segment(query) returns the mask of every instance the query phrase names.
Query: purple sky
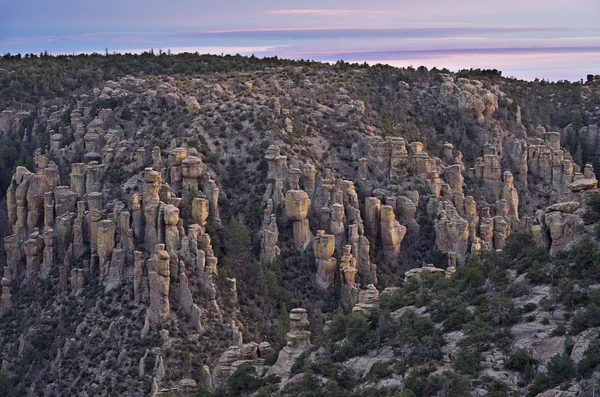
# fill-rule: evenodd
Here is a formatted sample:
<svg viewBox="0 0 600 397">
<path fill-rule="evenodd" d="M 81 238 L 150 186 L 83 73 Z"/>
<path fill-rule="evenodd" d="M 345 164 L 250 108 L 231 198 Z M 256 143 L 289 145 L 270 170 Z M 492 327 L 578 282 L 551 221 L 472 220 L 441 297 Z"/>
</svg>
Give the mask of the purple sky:
<svg viewBox="0 0 600 397">
<path fill-rule="evenodd" d="M 198 0 L 107 0 L 103 1 L 71 0 L 0 0 L 0 54 L 48 51 L 55 54 L 62 53 L 103 52 L 106 47 L 112 52 L 140 52 L 151 48 L 175 51 L 197 51 L 204 53 L 238 53 L 333 61 L 340 60 L 408 66 L 446 67 L 452 70 L 464 68 L 496 68 L 504 71 L 504 75 L 527 79 L 540 78 L 577 80 L 590 73 L 600 74 L 600 0 L 432 0 L 424 1 L 390 0 L 301 1 L 249 0 L 212 1 Z"/>
</svg>

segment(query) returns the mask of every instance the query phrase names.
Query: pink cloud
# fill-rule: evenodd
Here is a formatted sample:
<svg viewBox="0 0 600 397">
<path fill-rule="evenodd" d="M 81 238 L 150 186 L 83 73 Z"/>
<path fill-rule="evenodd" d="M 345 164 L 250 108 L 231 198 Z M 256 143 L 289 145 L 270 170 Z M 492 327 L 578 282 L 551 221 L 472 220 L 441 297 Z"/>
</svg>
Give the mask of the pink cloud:
<svg viewBox="0 0 600 397">
<path fill-rule="evenodd" d="M 260 14 L 269 15 L 311 15 L 332 16 L 336 16 L 354 14 L 382 14 L 386 12 L 382 10 L 372 10 L 350 9 L 289 9 L 285 10 L 268 10 L 260 12 Z"/>
</svg>

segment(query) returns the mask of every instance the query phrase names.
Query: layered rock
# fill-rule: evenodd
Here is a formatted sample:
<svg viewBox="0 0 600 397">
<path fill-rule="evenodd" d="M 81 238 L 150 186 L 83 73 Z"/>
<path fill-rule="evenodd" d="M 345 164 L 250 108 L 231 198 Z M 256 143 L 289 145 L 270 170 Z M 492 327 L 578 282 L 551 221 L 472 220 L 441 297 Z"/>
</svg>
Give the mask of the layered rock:
<svg viewBox="0 0 600 397">
<path fill-rule="evenodd" d="M 281 250 L 278 246 L 279 233 L 277 224 L 276 215 L 272 213 L 273 209 L 273 205 L 272 200 L 269 200 L 265 209 L 263 216 L 263 223 L 261 233 L 261 243 L 260 260 L 262 264 L 268 264 L 273 263 L 280 254 Z"/>
<path fill-rule="evenodd" d="M 160 203 L 159 192 L 161 181 L 161 177 L 159 173 L 150 168 L 146 168 L 145 170 L 143 194 L 144 215 L 145 227 L 144 240 L 147 247 L 154 247 L 158 242 L 158 230 L 159 226 L 158 222 L 159 204 Z"/>
<path fill-rule="evenodd" d="M 294 243 L 298 249 L 303 250 L 307 247 L 311 239 L 311 234 L 307 217 L 308 211 L 312 202 L 305 191 L 299 190 L 290 190 L 286 192 L 285 203 L 285 211 L 287 216 L 293 223 L 293 229 Z"/>
<path fill-rule="evenodd" d="M 10 288 L 10 280 L 5 277 L 3 277 L 0 282 L 1 290 L 2 288 L 2 293 L 0 299 L 0 317 L 9 310 L 11 309 L 12 305 L 12 296 Z"/>
<path fill-rule="evenodd" d="M 42 261 L 40 268 L 39 277 L 41 279 L 47 279 L 51 273 L 53 268 L 54 262 L 54 237 L 53 239 L 54 230 L 50 228 L 45 228 L 43 235 L 44 245 Z"/>
<path fill-rule="evenodd" d="M 374 197 L 367 197 L 365 200 L 365 231 L 368 236 L 375 238 L 378 236 L 378 232 L 380 224 L 380 214 L 381 202 L 378 198 Z"/>
<path fill-rule="evenodd" d="M 329 229 L 330 233 L 335 236 L 336 249 L 341 251 L 345 239 L 344 206 L 341 204 L 335 203 L 331 208 L 330 216 Z"/>
<path fill-rule="evenodd" d="M 267 152 L 264 157 L 267 161 L 268 165 L 267 179 L 273 179 L 277 182 L 283 182 L 286 178 L 288 170 L 287 161 L 287 157 L 282 155 L 281 155 L 279 146 L 271 145 L 267 150 Z"/>
<path fill-rule="evenodd" d="M 179 249 L 181 237 L 178 229 L 179 217 L 179 209 L 170 203 L 169 205 L 163 205 L 163 210 L 165 234 L 164 233 L 165 246 L 167 251 L 172 259 L 171 262 L 177 262 L 175 258 Z"/>
<path fill-rule="evenodd" d="M 209 214 L 209 204 L 208 200 L 204 197 L 199 197 L 192 200 L 192 212 L 191 214 L 193 222 L 199 225 L 203 228 L 205 228 Z"/>
<path fill-rule="evenodd" d="M 85 273 L 84 269 L 71 269 L 70 274 L 70 283 L 71 291 L 75 296 L 79 295 L 83 292 L 85 281 Z"/>
<path fill-rule="evenodd" d="M 376 287 L 372 284 L 370 284 L 364 289 L 360 289 L 358 297 L 358 302 L 352 309 L 352 313 L 360 313 L 366 315 L 379 303 L 379 298 L 380 294 Z"/>
<path fill-rule="evenodd" d="M 395 219 L 394 211 L 392 206 L 382 205 L 380 209 L 381 240 L 384 252 L 384 257 L 388 263 L 395 263 L 397 260 L 400 253 L 401 244 L 406 234 L 407 229 L 398 222 Z"/>
<path fill-rule="evenodd" d="M 316 284 L 321 290 L 327 291 L 333 288 L 334 282 L 337 259 L 332 257 L 335 250 L 335 235 L 327 235 L 323 230 L 319 230 L 313 241 L 313 253 L 315 257 L 317 267 Z"/>
<path fill-rule="evenodd" d="M 144 254 L 140 251 L 134 251 L 134 258 L 133 281 L 134 300 L 137 304 L 141 302 L 143 298 L 143 293 L 144 281 L 143 277 L 144 275 L 144 271 L 143 266 L 144 264 L 142 256 Z"/>
<path fill-rule="evenodd" d="M 435 224 L 436 239 L 435 243 L 438 250 L 445 252 L 455 252 L 460 263 L 463 263 L 468 249 L 469 231 L 469 222 L 460 216 L 453 205 L 449 201 L 445 201 L 440 204 L 438 214 L 439 218 Z"/>
<path fill-rule="evenodd" d="M 340 271 L 344 284 L 344 288 L 342 296 L 342 300 L 347 308 L 352 308 L 357 303 L 358 295 L 358 287 L 355 280 L 355 277 L 358 271 L 357 268 L 357 261 L 352 254 L 352 245 L 344 245 L 343 252 L 340 262 Z"/>
<path fill-rule="evenodd" d="M 157 324 L 162 323 L 170 318 L 171 312 L 169 296 L 170 284 L 170 258 L 169 254 L 165 249 L 164 244 L 156 244 L 154 255 L 147 262 L 150 299 L 150 304 L 148 310 L 148 315 L 152 324 Z"/>
<path fill-rule="evenodd" d="M 221 226 L 222 222 L 220 218 L 219 211 L 218 203 L 219 193 L 219 189 L 215 181 L 209 178 L 204 185 L 204 192 L 206 195 L 209 202 L 209 206 L 210 210 L 209 213 L 216 225 Z"/>
<path fill-rule="evenodd" d="M 575 202 L 563 203 L 559 205 L 554 205 L 547 208 L 543 217 L 542 227 L 549 239 L 547 247 L 553 255 L 560 251 L 567 249 L 578 241 L 585 234 L 583 219 L 575 212 L 579 209 L 579 204 Z"/>
<path fill-rule="evenodd" d="M 37 234 L 31 236 L 31 238 L 27 240 L 23 243 L 22 248 L 26 258 L 25 279 L 26 284 L 32 286 L 37 283 L 37 278 L 39 270 L 39 261 L 40 243 Z"/>
<path fill-rule="evenodd" d="M 310 330 L 309 332 L 310 323 L 308 319 L 308 314 L 305 309 L 300 308 L 296 308 L 291 311 L 289 318 L 290 322 L 290 330 L 286 335 L 287 344 L 279 353 L 276 363 L 269 369 L 265 376 L 269 376 L 274 375 L 280 377 L 283 384 L 289 379 L 292 367 L 299 356 L 310 348 Z"/>
<path fill-rule="evenodd" d="M 111 259 L 113 251 L 115 247 L 115 234 L 116 226 L 113 220 L 103 220 L 98 223 L 97 237 L 96 240 L 96 245 L 100 275 L 100 280 L 105 282 L 108 279 L 111 266 Z"/>
</svg>

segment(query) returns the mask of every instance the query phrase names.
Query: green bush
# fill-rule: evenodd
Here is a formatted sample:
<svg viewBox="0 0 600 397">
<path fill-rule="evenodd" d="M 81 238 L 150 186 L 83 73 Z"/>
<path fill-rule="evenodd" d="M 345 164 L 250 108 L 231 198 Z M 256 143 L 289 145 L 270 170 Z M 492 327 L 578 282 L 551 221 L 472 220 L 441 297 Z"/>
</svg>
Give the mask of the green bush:
<svg viewBox="0 0 600 397">
<path fill-rule="evenodd" d="M 505 364 L 505 368 L 516 371 L 521 373 L 526 381 L 530 381 L 533 377 L 534 369 L 537 364 L 537 360 L 530 356 L 528 352 L 524 349 L 520 348 L 511 353 L 508 360 Z"/>
<path fill-rule="evenodd" d="M 3 397 L 8 397 L 12 395 L 11 393 L 12 387 L 12 382 L 10 378 L 4 372 L 0 371 L 0 396 Z"/>
<path fill-rule="evenodd" d="M 373 381 L 377 381 L 381 379 L 387 378 L 393 374 L 392 361 L 385 362 L 378 362 L 373 365 L 370 370 L 367 376 L 369 380 Z"/>
<path fill-rule="evenodd" d="M 547 365 L 547 373 L 538 373 L 535 378 L 529 394 L 530 396 L 534 396 L 544 391 L 557 386 L 571 379 L 576 373 L 576 369 L 574 363 L 567 353 L 560 353 L 551 358 Z"/>
<path fill-rule="evenodd" d="M 262 380 L 256 376 L 254 368 L 250 363 L 244 363 L 238 367 L 234 373 L 227 379 L 227 390 L 230 395 L 235 396 L 253 392 L 259 389 L 262 384 Z"/>
<path fill-rule="evenodd" d="M 589 345 L 585 351 L 582 360 L 579 362 L 577 367 L 579 375 L 585 377 L 590 375 L 600 367 L 600 335 L 598 335 Z"/>
<path fill-rule="evenodd" d="M 466 347 L 462 347 L 457 355 L 454 360 L 453 367 L 456 371 L 462 374 L 475 374 L 478 369 L 479 363 L 479 356 L 478 352 L 469 351 Z"/>
</svg>

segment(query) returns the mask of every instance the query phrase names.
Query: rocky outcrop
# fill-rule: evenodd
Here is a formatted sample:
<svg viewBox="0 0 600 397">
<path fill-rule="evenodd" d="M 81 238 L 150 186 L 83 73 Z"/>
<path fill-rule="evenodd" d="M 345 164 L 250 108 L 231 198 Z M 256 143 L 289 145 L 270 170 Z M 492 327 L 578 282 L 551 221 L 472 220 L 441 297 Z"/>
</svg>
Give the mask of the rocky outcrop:
<svg viewBox="0 0 600 397">
<path fill-rule="evenodd" d="M 513 175 L 508 171 L 504 171 L 504 184 L 502 192 L 502 199 L 506 200 L 508 205 L 508 215 L 512 218 L 518 220 L 519 216 L 518 212 L 519 198 L 518 193 L 513 183 L 514 181 Z"/>
<path fill-rule="evenodd" d="M 303 250 L 307 247 L 311 239 L 311 234 L 307 217 L 308 211 L 311 205 L 311 201 L 307 193 L 301 190 L 290 190 L 286 192 L 285 201 L 285 211 L 287 216 L 293 223 L 293 227 L 294 243 L 298 249 Z"/>
<path fill-rule="evenodd" d="M 383 246 L 384 256 L 387 262 L 392 263 L 396 262 L 400 253 L 401 244 L 406 234 L 407 229 L 398 222 L 395 219 L 394 211 L 392 207 L 387 205 L 381 205 L 380 210 L 381 238 Z"/>
<path fill-rule="evenodd" d="M 343 252 L 340 262 L 340 272 L 344 285 L 344 289 L 342 295 L 342 299 L 346 308 L 350 309 L 357 303 L 358 297 L 358 287 L 355 280 L 355 277 L 358 271 L 357 268 L 357 260 L 352 254 L 352 245 L 344 245 Z"/>
<path fill-rule="evenodd" d="M 6 278 L 6 275 L 1 279 L 0 284 L 2 291 L 0 299 L 0 317 L 9 310 L 11 309 L 12 305 L 12 296 L 10 288 L 10 280 Z M 5 272 L 6 273 L 6 269 Z"/>
<path fill-rule="evenodd" d="M 98 223 L 98 227 L 96 243 L 98 257 L 98 261 L 100 273 L 100 279 L 104 282 L 108 279 L 110 271 L 112 254 L 115 247 L 115 234 L 116 226 L 113 220 L 103 220 Z"/>
<path fill-rule="evenodd" d="M 375 238 L 378 236 L 378 232 L 380 225 L 380 214 L 381 202 L 378 198 L 374 197 L 367 197 L 365 200 L 365 231 L 368 236 Z"/>
<path fill-rule="evenodd" d="M 465 257 L 468 250 L 469 232 L 469 222 L 459 215 L 452 203 L 445 201 L 440 204 L 438 212 L 438 219 L 435 224 L 436 239 L 435 244 L 437 249 L 444 252 L 456 252 L 459 263 L 464 263 Z"/>
<path fill-rule="evenodd" d="M 275 145 L 271 145 L 267 150 L 267 152 L 264 157 L 268 164 L 267 179 L 272 179 L 278 182 L 282 182 L 286 179 L 288 170 L 287 157 L 282 155 L 281 156 L 280 147 Z"/>
<path fill-rule="evenodd" d="M 319 230 L 313 241 L 313 252 L 317 265 L 316 284 L 321 290 L 325 291 L 332 290 L 334 283 L 335 271 L 337 262 L 336 258 L 331 258 L 335 250 L 335 235 L 327 235 L 323 230 Z"/>
<path fill-rule="evenodd" d="M 556 204 L 547 208 L 543 217 L 542 227 L 545 233 L 549 238 L 548 245 L 549 251 L 553 254 L 566 249 L 576 243 L 585 233 L 583 220 L 576 212 L 579 207 L 579 203 L 574 202 Z"/>
<path fill-rule="evenodd" d="M 165 249 L 164 244 L 156 244 L 154 255 L 147 262 L 150 299 L 150 305 L 148 309 L 148 314 L 152 324 L 157 324 L 162 323 L 169 319 L 171 315 L 171 310 L 169 297 L 170 285 L 170 265 L 169 267 L 170 258 L 169 254 Z"/>
<path fill-rule="evenodd" d="M 273 204 L 272 200 L 269 200 L 263 214 L 261 242 L 261 246 L 260 259 L 262 264 L 268 264 L 273 263 L 280 254 L 281 251 L 277 245 L 279 237 L 279 233 L 278 229 L 276 216 L 273 212 Z"/>
<path fill-rule="evenodd" d="M 274 375 L 280 377 L 283 385 L 289 378 L 292 367 L 299 356 L 310 348 L 310 333 L 309 329 L 310 323 L 308 320 L 308 314 L 305 309 L 300 308 L 296 308 L 291 311 L 289 318 L 290 322 L 290 330 L 286 335 L 287 344 L 279 353 L 277 361 L 268 371 L 265 376 L 269 376 Z"/>
<path fill-rule="evenodd" d="M 145 243 L 148 248 L 155 246 L 158 242 L 158 218 L 160 198 L 159 197 L 159 192 L 161 181 L 161 177 L 159 173 L 151 168 L 146 168 L 145 170 L 143 194 L 143 209 L 145 225 L 144 240 Z"/>
</svg>

